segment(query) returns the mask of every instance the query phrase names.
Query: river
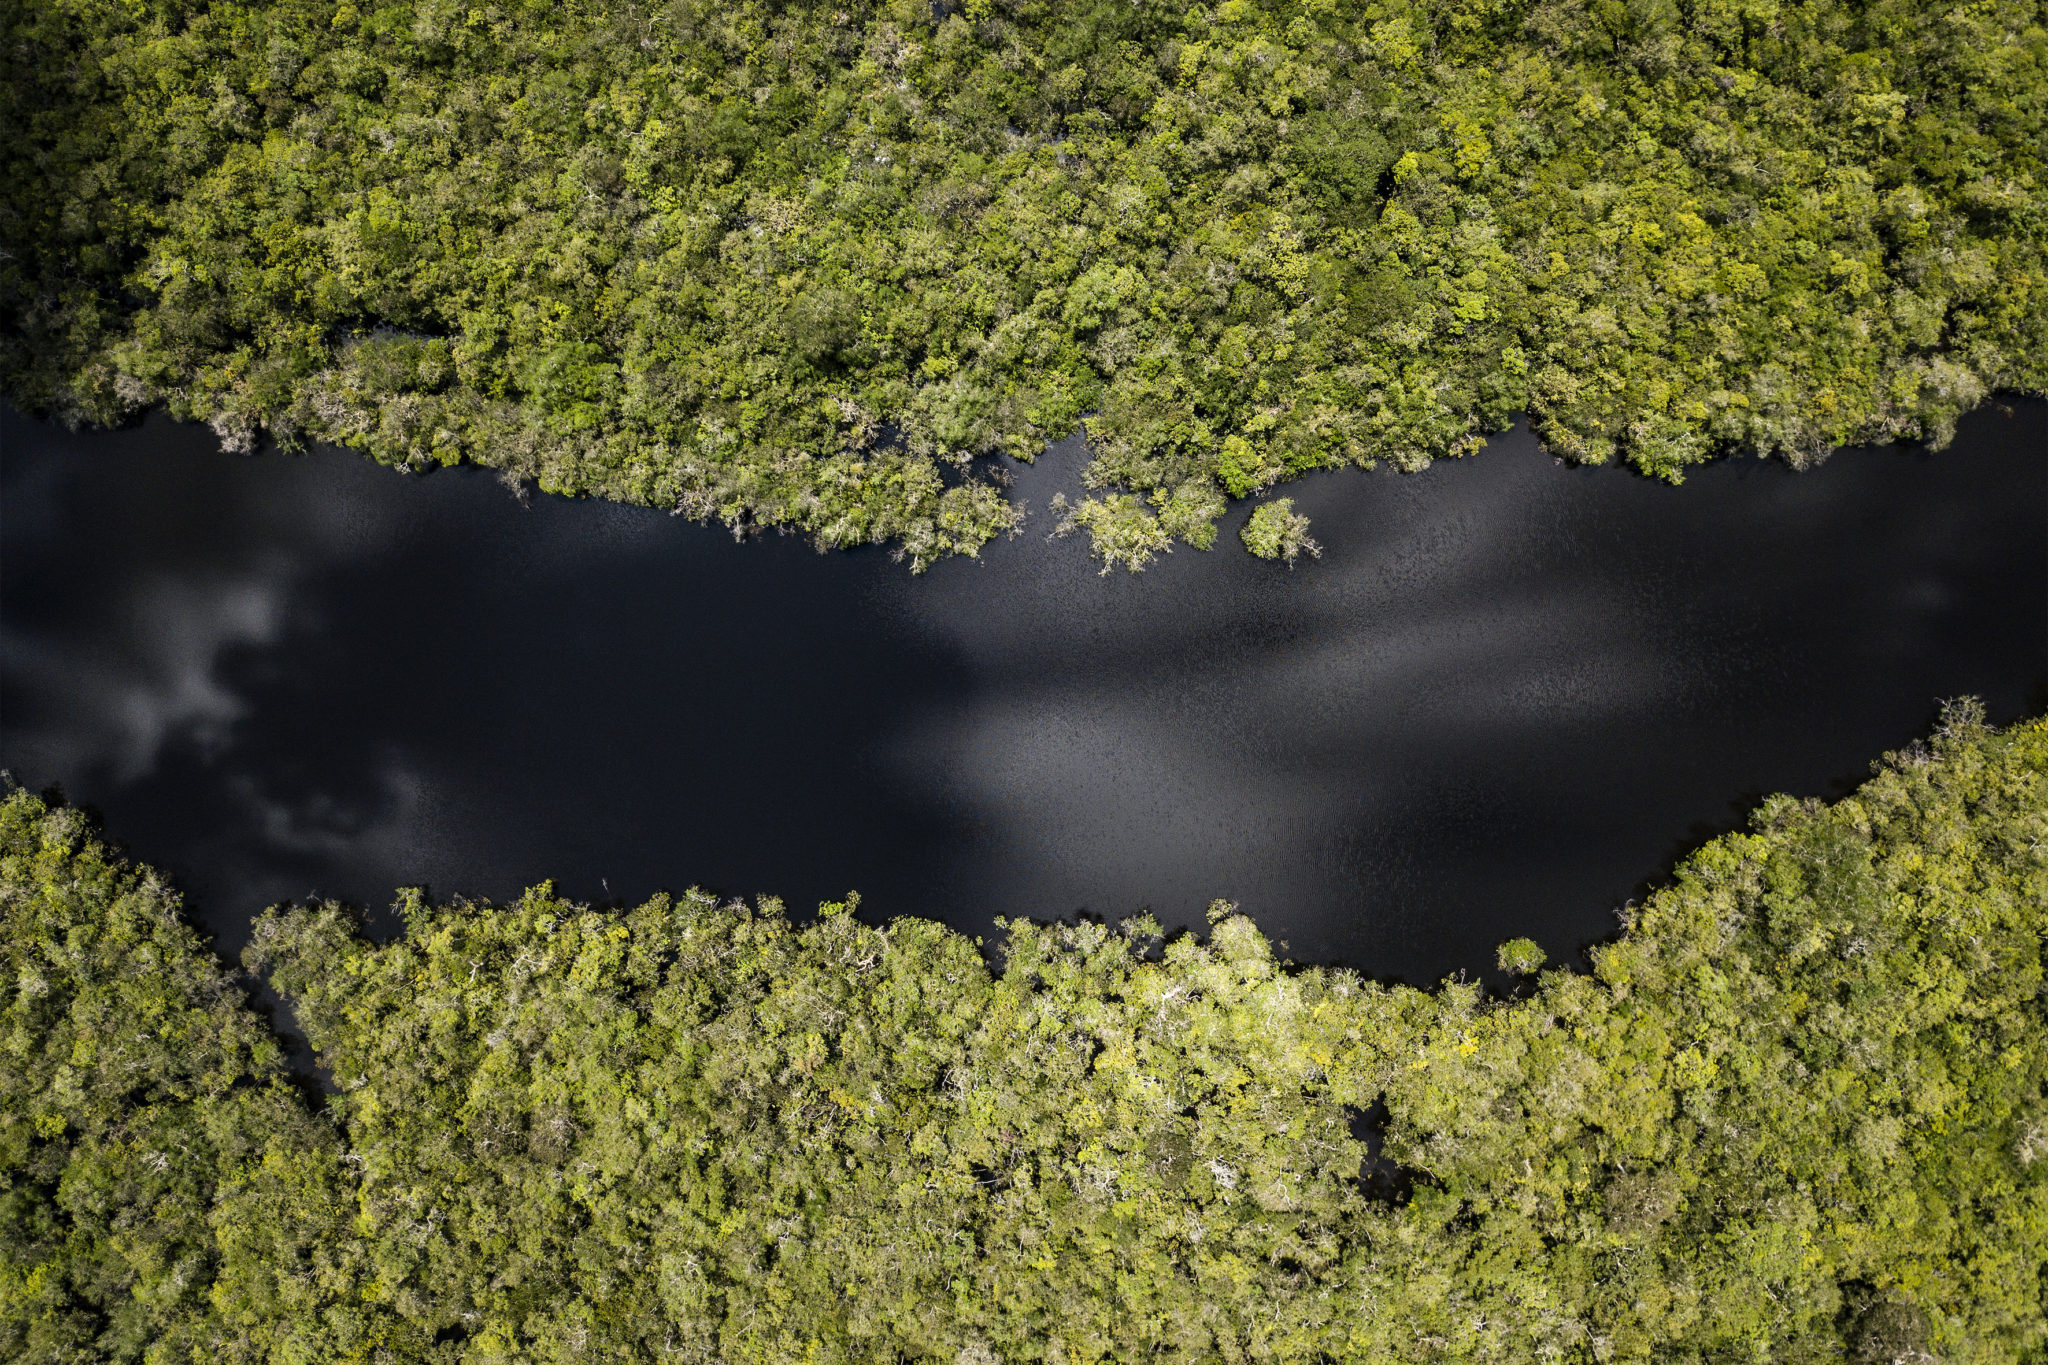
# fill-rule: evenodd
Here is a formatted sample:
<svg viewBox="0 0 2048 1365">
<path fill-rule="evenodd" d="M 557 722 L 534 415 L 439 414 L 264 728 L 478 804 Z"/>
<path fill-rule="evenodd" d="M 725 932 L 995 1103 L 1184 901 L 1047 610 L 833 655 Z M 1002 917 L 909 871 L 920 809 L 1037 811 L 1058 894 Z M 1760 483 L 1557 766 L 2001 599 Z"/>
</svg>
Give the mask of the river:
<svg viewBox="0 0 2048 1365">
<path fill-rule="evenodd" d="M 1032 517 L 1023 536 L 915 577 L 881 550 L 820 555 L 794 537 L 734 538 L 651 510 L 512 493 L 479 470 L 401 476 L 345 451 L 227 456 L 203 429 L 156 418 L 128 431 L 71 434 L 6 411 L 0 425 L 0 760 L 22 784 L 91 808 L 129 851 L 168 870 L 225 952 L 237 951 L 251 915 L 279 900 L 334 896 L 377 911 L 400 885 L 502 898 L 546 877 L 575 898 L 634 901 L 659 888 L 781 894 L 797 911 L 858 888 L 864 915 L 924 915 L 985 936 L 998 916 L 1121 918 L 1147 906 L 1169 925 L 1199 924 L 1211 898 L 1233 898 L 1296 957 L 1418 982 L 1490 968 L 1494 944 L 1528 934 L 1562 960 L 1615 931 L 1617 909 L 1770 791 L 1836 797 L 1934 722 L 1938 698 L 1972 692 L 1999 722 L 2048 708 L 2048 404 L 2029 399 L 1970 416 L 1950 450 L 1850 449 L 1805 475 L 1753 458 L 1721 461 L 1672 488 L 1617 470 L 1560 466 L 1521 429 L 1419 475 L 1345 471 L 1289 487 L 1325 552 L 1290 571 L 1241 552 L 1236 507 L 1211 553 L 1181 549 L 1141 575 L 1099 575 L 1079 539 L 1048 541 L 1050 496 L 1080 491 L 1077 443 L 1013 470 Z"/>
</svg>

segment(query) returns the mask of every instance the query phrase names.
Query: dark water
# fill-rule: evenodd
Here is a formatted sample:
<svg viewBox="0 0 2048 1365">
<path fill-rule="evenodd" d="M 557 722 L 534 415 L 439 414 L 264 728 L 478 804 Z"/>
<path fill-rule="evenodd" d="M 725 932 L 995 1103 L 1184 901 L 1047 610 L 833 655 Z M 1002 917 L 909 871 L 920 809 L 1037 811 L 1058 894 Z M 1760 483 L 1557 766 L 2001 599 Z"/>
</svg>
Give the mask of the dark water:
<svg viewBox="0 0 2048 1365">
<path fill-rule="evenodd" d="M 1618 471 L 1561 468 L 1521 433 L 1419 476 L 1346 472 L 1291 489 L 1326 553 L 1290 573 L 1237 549 L 1238 508 L 1213 553 L 1179 552 L 1139 577 L 1097 575 L 1078 541 L 1046 542 L 1045 501 L 1077 486 L 1078 451 L 1064 447 L 1017 476 L 1036 519 L 1023 537 L 915 579 L 880 551 L 820 556 L 794 538 L 748 543 L 650 511 L 537 497 L 527 508 L 480 472 L 403 477 L 345 452 L 229 457 L 201 430 L 155 420 L 137 431 L 75 436 L 7 414 L 0 468 L 0 764 L 95 811 L 134 854 L 170 869 L 228 952 L 265 904 L 322 894 L 381 908 L 399 884 L 502 897 L 544 877 L 581 899 L 637 899 L 660 887 L 779 893 L 798 909 L 858 887 L 867 913 L 926 915 L 984 933 L 997 915 L 1119 917 L 1148 906 L 1171 924 L 1198 923 L 1210 898 L 1233 897 L 1298 956 L 1416 980 L 1486 967 L 1499 940 L 1526 932 L 1562 958 L 1614 929 L 1616 907 L 1769 790 L 1833 796 L 1931 725 L 1939 697 L 1976 692 L 1999 721 L 2048 706 L 2048 405 L 1973 416 L 1949 452 L 1848 451 L 1806 476 L 1752 460 L 1723 462 L 1670 489 Z"/>
</svg>

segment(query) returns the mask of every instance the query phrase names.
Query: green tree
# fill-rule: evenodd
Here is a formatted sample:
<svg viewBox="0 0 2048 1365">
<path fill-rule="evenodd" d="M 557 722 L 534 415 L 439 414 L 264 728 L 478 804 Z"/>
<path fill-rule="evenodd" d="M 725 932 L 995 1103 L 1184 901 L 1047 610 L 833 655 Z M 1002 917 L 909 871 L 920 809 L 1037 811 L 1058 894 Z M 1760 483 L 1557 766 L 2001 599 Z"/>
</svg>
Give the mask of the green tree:
<svg viewBox="0 0 2048 1365">
<path fill-rule="evenodd" d="M 1256 507 L 1241 531 L 1241 539 L 1251 553 L 1263 559 L 1283 559 L 1291 569 L 1297 558 L 1303 554 L 1318 558 L 1321 552 L 1319 544 L 1306 534 L 1310 519 L 1294 512 L 1292 499 L 1282 498 Z"/>
<path fill-rule="evenodd" d="M 1497 964 L 1500 970 L 1522 976 L 1531 975 L 1540 970 L 1547 960 L 1547 956 L 1538 944 L 1527 938 L 1515 938 L 1502 943 L 1497 952 Z"/>
<path fill-rule="evenodd" d="M 280 908 L 259 921 L 246 959 L 286 996 L 334 1084 L 323 1116 L 280 1080 L 274 1045 L 154 874 L 116 861 L 75 816 L 16 792 L 0 806 L 7 1066 L 0 1073 L 0 1338 L 21 1359 L 963 1361 L 1528 1359 L 2028 1362 L 2048 1346 L 2040 1267 L 2048 1262 L 2048 720 L 1997 733 L 1956 707 L 1930 744 L 1889 756 L 1866 786 L 1833 805 L 1780 797 L 1684 862 L 1583 972 L 1543 969 L 1514 1000 L 1453 980 L 1429 992 L 1281 962 L 1252 924 L 1219 902 L 1206 937 L 1162 935 L 1158 923 L 1008 924 L 994 951 L 927 921 L 863 922 L 842 902 L 797 925 L 773 902 L 722 902 L 697 892 L 600 913 L 539 887 L 507 906 L 401 895 L 402 935 L 377 944 L 337 905 Z M 1365 1114 L 1384 1114 L 1372 1176 Z"/>
<path fill-rule="evenodd" d="M 1671 481 L 1714 453 L 1747 449 L 1807 464 L 1845 442 L 1948 438 L 1959 415 L 1995 390 L 2048 388 L 2048 220 L 2043 207 L 2048 27 L 2030 0 L 1926 8 L 1903 0 L 1820 0 L 1780 11 L 1724 0 L 1693 4 L 1435 0 L 1410 8 L 1235 1 L 1186 9 L 1098 0 L 932 6 L 871 0 L 498 3 L 40 0 L 7 11 L 0 121 L 0 385 L 13 401 L 71 422 L 118 422 L 152 405 L 210 424 L 229 446 L 322 438 L 416 471 L 470 459 L 550 491 L 660 505 L 737 529 L 789 528 L 828 546 L 886 542 L 920 566 L 1018 529 L 991 455 L 1030 456 L 1088 421 L 1091 530 L 1109 561 L 1140 568 L 1160 535 L 1210 544 L 1216 505 L 1316 469 L 1386 462 L 1404 470 L 1468 452 L 1523 411 L 1560 457 L 1630 465 Z M 1156 528 L 1115 498 L 1151 504 Z"/>
</svg>

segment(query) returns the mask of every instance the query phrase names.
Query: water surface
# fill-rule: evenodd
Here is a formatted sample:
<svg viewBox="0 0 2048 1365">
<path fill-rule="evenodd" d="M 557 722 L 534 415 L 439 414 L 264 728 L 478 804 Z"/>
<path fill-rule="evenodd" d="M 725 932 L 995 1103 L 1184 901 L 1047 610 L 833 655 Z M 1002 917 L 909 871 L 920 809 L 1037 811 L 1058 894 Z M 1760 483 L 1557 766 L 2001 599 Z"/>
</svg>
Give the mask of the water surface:
<svg viewBox="0 0 2048 1365">
<path fill-rule="evenodd" d="M 527 505 L 477 470 L 406 477 L 339 450 L 232 457 L 202 429 L 156 420 L 126 432 L 71 435 L 10 413 L 0 419 L 0 765 L 101 813 L 113 838 L 172 873 L 229 953 L 266 904 L 323 895 L 381 908 L 398 885 L 503 897 L 545 877 L 576 898 L 627 900 L 696 883 L 725 894 L 778 893 L 799 909 L 857 887 L 866 913 L 923 915 L 986 934 L 997 916 L 1124 916 L 1142 908 L 1190 925 L 1213 897 L 1233 898 L 1302 958 L 1416 980 L 1486 967 L 1500 939 L 1530 933 L 1561 958 L 1614 931 L 1616 908 L 1769 791 L 1833 797 L 1932 724 L 1938 697 L 1975 692 L 1999 721 L 2048 706 L 2048 404 L 1974 415 L 1950 451 L 1848 450 L 1804 476 L 1759 460 L 1723 461 L 1673 489 L 1623 472 L 1559 466 L 1520 431 L 1418 476 L 1345 471 L 1292 487 L 1325 553 L 1291 572 L 1238 550 L 1239 507 L 1211 553 L 1181 550 L 1139 577 L 1098 575 L 1079 541 L 1047 541 L 1051 494 L 1077 491 L 1081 452 L 1067 444 L 1015 476 L 1034 517 L 1023 536 L 916 578 L 880 550 L 821 556 L 793 537 L 749 541 L 643 509 L 534 496 Z"/>
</svg>

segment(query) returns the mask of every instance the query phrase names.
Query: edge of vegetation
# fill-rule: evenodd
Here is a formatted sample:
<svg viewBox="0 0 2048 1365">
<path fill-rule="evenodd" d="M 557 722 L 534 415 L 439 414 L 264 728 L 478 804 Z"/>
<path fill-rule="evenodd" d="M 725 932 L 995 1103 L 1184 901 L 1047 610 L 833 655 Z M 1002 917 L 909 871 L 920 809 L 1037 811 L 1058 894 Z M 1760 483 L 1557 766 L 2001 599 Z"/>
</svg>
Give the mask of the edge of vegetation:
<svg viewBox="0 0 2048 1365">
<path fill-rule="evenodd" d="M 1071 514 L 1107 562 L 1137 568 L 1177 544 L 1208 548 L 1226 505 L 1314 469 L 1385 462 L 1406 470 L 1469 451 L 1524 410 L 1554 453 L 1674 479 L 1715 453 L 1745 448 L 1806 464 L 1845 444 L 1918 437 L 1938 446 L 1987 392 L 2048 390 L 2048 27 L 2030 0 L 1635 0 L 1222 0 L 1215 4 L 1017 0 L 490 0 L 68 0 L 8 7 L 0 119 L 0 387 L 28 408 L 73 422 L 116 423 L 152 405 L 210 424 L 229 447 L 329 439 L 409 470 L 470 459 L 547 490 L 652 504 L 735 528 L 789 528 L 825 546 L 889 543 L 919 567 L 1019 527 L 988 454 L 1029 457 L 1088 421 L 1090 492 Z M 1312 541 L 1265 511 L 1247 545 L 1291 562 Z"/>
<path fill-rule="evenodd" d="M 401 897 L 406 932 L 380 947 L 337 905 L 276 909 L 261 919 L 245 959 L 288 999 L 334 1085 L 322 1111 L 285 1083 L 276 1040 L 246 1005 L 246 983 L 209 954 L 157 873 L 119 861 L 76 814 L 15 791 L 0 810 L 0 1354 L 25 1361 L 792 1361 L 1418 1360 L 2024 1362 L 2048 1347 L 2042 1266 L 2048 1263 L 2048 719 L 1992 731 L 1967 704 L 1841 802 L 1767 800 L 1751 829 L 1700 848 L 1581 972 L 1548 969 L 1527 939 L 1502 946 L 1524 984 L 1502 999 L 1455 980 L 1428 992 L 1280 962 L 1253 924 L 1219 903 L 1208 935 L 1162 938 L 1158 924 L 1008 925 L 996 968 L 973 940 L 917 919 L 872 926 L 832 903 L 812 922 L 694 892 L 607 914 L 561 900 L 544 884 L 507 906 Z"/>
</svg>

